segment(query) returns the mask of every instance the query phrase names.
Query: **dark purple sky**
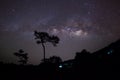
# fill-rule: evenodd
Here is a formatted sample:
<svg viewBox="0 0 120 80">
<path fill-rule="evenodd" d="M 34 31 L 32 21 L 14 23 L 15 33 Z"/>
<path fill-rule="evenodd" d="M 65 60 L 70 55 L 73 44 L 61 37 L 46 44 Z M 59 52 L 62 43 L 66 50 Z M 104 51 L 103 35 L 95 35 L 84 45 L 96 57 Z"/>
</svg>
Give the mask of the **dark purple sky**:
<svg viewBox="0 0 120 80">
<path fill-rule="evenodd" d="M 15 52 L 20 49 L 23 49 L 24 51 L 29 53 L 29 63 L 38 64 L 40 63 L 40 61 L 43 57 L 43 53 L 41 45 L 37 45 L 35 42 L 33 32 L 35 30 L 48 32 L 49 34 L 53 34 L 58 36 L 60 38 L 60 42 L 58 46 L 54 47 L 49 43 L 46 44 L 46 57 L 49 57 L 55 55 L 59 56 L 64 60 L 66 60 L 74 58 L 76 52 L 80 52 L 82 49 L 86 49 L 91 52 L 93 52 L 102 48 L 114 41 L 118 40 L 119 39 L 120 33 L 120 2 L 119 0 L 0 0 L 0 61 L 8 62 L 12 62 L 17 63 L 16 59 L 17 59 L 13 54 L 13 52 Z"/>
</svg>

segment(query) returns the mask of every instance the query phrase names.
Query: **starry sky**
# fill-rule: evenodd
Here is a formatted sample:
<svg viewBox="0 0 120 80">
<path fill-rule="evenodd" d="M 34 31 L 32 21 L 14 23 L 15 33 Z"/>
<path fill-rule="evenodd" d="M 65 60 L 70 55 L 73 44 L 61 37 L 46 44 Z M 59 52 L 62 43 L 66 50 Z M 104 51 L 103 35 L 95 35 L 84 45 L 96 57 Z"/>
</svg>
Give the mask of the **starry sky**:
<svg viewBox="0 0 120 80">
<path fill-rule="evenodd" d="M 75 55 L 76 52 L 80 52 L 82 49 L 86 49 L 91 52 L 97 51 L 98 50 L 106 46 L 112 42 L 117 40 L 118 38 L 119 40 L 120 32 L 120 1 L 118 0 L 0 0 L 0 61 L 17 63 L 17 57 L 16 57 L 12 54 L 20 49 L 22 49 L 28 53 L 29 59 L 29 63 L 35 64 L 39 64 L 41 60 L 43 57 L 43 51 L 41 45 L 36 44 L 34 33 L 34 30 L 45 32 L 47 32 L 51 35 L 55 35 L 59 37 L 61 39 L 60 40 L 59 44 L 55 47 L 49 43 L 46 43 L 46 56 L 47 58 L 54 55 L 59 56 L 64 60 L 73 59 Z"/>
</svg>

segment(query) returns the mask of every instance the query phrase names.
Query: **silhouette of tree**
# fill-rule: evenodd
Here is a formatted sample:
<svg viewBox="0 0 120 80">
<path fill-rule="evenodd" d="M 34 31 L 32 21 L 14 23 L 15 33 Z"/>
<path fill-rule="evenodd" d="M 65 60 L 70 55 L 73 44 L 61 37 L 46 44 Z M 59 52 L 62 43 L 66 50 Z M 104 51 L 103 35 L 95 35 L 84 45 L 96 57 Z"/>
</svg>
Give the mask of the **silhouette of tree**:
<svg viewBox="0 0 120 80">
<path fill-rule="evenodd" d="M 15 56 L 19 57 L 19 61 L 17 62 L 21 62 L 19 63 L 23 65 L 27 64 L 28 60 L 28 53 L 24 53 L 24 52 L 21 48 L 19 51 L 14 53 Z"/>
<path fill-rule="evenodd" d="M 44 63 L 45 61 L 45 52 L 46 54 L 45 49 L 45 43 L 48 42 L 52 43 L 54 47 L 55 46 L 57 46 L 55 45 L 59 43 L 59 38 L 58 37 L 53 35 L 51 36 L 46 32 L 40 32 L 34 31 L 35 38 L 37 41 L 36 40 L 37 44 L 41 44 L 43 48 L 44 58 Z"/>
<path fill-rule="evenodd" d="M 85 49 L 84 48 L 81 52 L 77 52 L 75 58 L 77 60 L 85 59 L 89 57 L 90 57 L 90 52 L 89 52 Z"/>
<path fill-rule="evenodd" d="M 62 59 L 60 57 L 56 56 L 53 56 L 49 58 L 49 61 L 52 63 L 58 63 L 62 62 Z"/>
</svg>

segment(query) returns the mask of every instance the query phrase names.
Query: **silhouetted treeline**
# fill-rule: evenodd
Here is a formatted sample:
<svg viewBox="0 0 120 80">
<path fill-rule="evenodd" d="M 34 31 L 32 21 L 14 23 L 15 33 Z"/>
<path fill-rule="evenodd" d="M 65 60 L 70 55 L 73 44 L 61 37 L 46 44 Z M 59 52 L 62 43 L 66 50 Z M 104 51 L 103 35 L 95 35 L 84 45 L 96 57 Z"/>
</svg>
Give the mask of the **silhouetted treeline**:
<svg viewBox="0 0 120 80">
<path fill-rule="evenodd" d="M 0 71 L 4 79 L 9 77 L 10 75 L 11 79 L 22 80 L 78 80 L 85 79 L 83 80 L 90 79 L 96 79 L 94 80 L 102 79 L 106 79 L 108 80 L 109 78 L 113 79 L 112 78 L 115 73 L 116 76 L 119 75 L 120 69 L 120 40 L 117 41 L 109 45 L 104 48 L 93 53 L 91 53 L 85 49 L 80 52 L 76 52 L 76 54 L 75 58 L 70 60 L 64 61 L 62 61 L 60 57 L 55 56 L 49 57 L 51 58 L 46 59 L 41 63 L 38 65 L 21 65 L 11 64 L 7 64 L 0 62 Z M 116 78 L 118 77 L 114 77 L 114 80 Z"/>
</svg>

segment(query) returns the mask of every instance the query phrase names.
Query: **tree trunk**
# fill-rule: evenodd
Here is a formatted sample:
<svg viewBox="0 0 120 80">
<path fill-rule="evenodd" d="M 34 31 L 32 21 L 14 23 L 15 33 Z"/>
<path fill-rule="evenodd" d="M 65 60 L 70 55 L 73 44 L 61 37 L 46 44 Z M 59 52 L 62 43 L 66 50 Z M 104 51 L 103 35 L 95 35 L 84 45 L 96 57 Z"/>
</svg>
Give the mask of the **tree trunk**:
<svg viewBox="0 0 120 80">
<path fill-rule="evenodd" d="M 44 63 L 45 61 L 45 46 L 43 42 L 42 45 L 43 49 L 43 53 Z"/>
</svg>

